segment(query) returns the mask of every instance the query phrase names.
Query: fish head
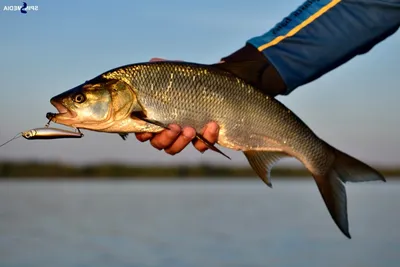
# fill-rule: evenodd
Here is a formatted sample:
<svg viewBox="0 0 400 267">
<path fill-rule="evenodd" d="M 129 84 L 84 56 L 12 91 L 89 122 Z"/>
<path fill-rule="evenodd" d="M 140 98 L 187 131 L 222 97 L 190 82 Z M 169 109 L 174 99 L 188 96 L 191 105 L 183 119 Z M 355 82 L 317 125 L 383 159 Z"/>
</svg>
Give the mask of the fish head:
<svg viewBox="0 0 400 267">
<path fill-rule="evenodd" d="M 54 122 L 73 127 L 87 129 L 97 131 L 106 131 L 106 129 L 115 128 L 115 125 L 125 120 L 130 119 L 130 114 L 137 101 L 134 93 L 130 86 L 124 82 L 119 80 L 110 80 L 97 77 L 78 86 L 51 98 L 50 103 L 57 109 L 58 113 L 48 113 L 47 118 Z"/>
</svg>

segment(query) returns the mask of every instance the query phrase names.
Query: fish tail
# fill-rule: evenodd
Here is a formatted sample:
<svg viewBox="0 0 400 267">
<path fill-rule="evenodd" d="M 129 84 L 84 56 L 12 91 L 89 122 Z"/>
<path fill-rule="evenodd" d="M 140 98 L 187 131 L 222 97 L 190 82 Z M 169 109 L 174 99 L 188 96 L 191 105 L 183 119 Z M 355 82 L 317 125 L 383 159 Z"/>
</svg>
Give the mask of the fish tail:
<svg viewBox="0 0 400 267">
<path fill-rule="evenodd" d="M 385 178 L 376 170 L 362 162 L 344 153 L 335 149 L 334 151 L 335 155 L 335 160 L 329 172 L 325 175 L 313 175 L 320 192 L 332 218 L 343 234 L 349 238 L 351 238 L 349 231 L 347 212 L 347 198 L 344 183 L 349 182 L 353 182 L 374 181 L 378 180 L 385 181 Z"/>
</svg>

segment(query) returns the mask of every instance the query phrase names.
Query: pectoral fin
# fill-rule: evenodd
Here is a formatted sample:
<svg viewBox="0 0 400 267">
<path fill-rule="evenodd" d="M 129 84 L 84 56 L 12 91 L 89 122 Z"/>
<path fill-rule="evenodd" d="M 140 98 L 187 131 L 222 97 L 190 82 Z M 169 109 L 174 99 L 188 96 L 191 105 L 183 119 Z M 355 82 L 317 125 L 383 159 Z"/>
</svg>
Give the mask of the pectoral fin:
<svg viewBox="0 0 400 267">
<path fill-rule="evenodd" d="M 231 160 L 231 158 L 225 154 L 220 150 L 203 137 L 201 134 L 198 133 L 197 132 L 195 137 L 200 140 L 210 149 L 222 155 Z"/>
<path fill-rule="evenodd" d="M 147 118 L 139 118 L 142 120 L 150 124 L 153 124 L 157 126 L 161 127 L 165 129 L 171 130 L 168 126 L 158 121 L 149 119 Z"/>
<path fill-rule="evenodd" d="M 249 162 L 251 166 L 257 174 L 265 183 L 267 185 L 272 188 L 272 185 L 270 177 L 270 173 L 273 166 L 276 163 L 283 157 L 289 157 L 289 155 L 285 153 L 281 152 L 276 152 L 254 151 L 245 151 L 244 154 Z"/>
<path fill-rule="evenodd" d="M 131 113 L 131 117 L 133 117 L 144 121 L 150 124 L 152 124 L 160 127 L 166 129 L 171 129 L 168 126 L 163 123 L 156 120 L 151 119 L 147 117 L 145 112 L 143 111 L 135 111 Z"/>
</svg>

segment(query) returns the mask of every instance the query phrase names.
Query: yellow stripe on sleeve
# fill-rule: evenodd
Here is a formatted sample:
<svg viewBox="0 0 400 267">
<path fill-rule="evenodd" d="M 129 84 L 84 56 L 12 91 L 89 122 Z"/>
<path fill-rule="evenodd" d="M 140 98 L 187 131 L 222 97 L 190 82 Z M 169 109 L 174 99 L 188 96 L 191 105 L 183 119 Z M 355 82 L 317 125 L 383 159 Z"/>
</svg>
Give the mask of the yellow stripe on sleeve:
<svg viewBox="0 0 400 267">
<path fill-rule="evenodd" d="M 294 35 L 302 29 L 311 23 L 319 17 L 338 4 L 342 0 L 333 0 L 333 1 L 323 7 L 318 11 L 300 24 L 294 28 L 285 35 L 276 37 L 276 38 L 269 42 L 259 47 L 258 48 L 259 51 L 265 50 L 267 48 L 277 44 L 286 38 Z"/>
</svg>

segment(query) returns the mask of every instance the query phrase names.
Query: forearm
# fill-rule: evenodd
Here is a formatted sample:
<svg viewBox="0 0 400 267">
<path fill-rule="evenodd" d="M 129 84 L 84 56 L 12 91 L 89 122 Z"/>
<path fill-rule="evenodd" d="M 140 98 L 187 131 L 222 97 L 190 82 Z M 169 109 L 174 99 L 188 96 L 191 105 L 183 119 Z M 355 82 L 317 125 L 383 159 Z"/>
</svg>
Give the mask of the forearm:
<svg viewBox="0 0 400 267">
<path fill-rule="evenodd" d="M 365 53 L 378 43 L 394 33 L 400 27 L 400 0 L 330 0 L 309 0 L 302 4 L 299 8 L 268 32 L 263 35 L 250 39 L 247 43 L 252 45 L 265 56 L 268 62 L 279 75 L 283 82 L 285 89 L 279 91 L 280 94 L 288 94 L 296 88 L 302 85 L 314 80 L 358 55 Z"/>
</svg>

